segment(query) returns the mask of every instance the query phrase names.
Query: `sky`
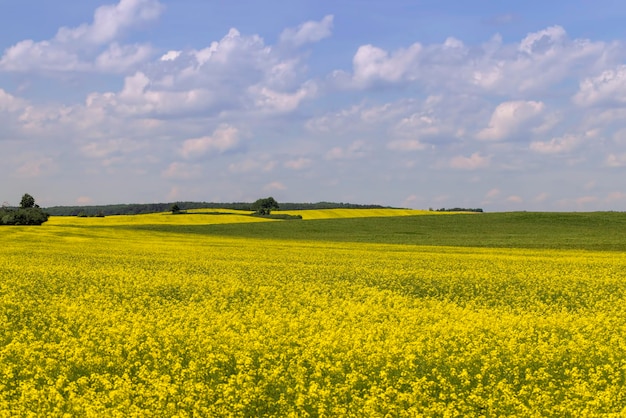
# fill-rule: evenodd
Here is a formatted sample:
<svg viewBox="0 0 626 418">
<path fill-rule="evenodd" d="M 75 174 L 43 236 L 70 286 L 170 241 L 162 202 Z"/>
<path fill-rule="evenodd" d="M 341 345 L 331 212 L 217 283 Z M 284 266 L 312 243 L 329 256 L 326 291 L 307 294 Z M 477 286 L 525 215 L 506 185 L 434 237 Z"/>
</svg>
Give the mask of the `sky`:
<svg viewBox="0 0 626 418">
<path fill-rule="evenodd" d="M 0 201 L 17 206 L 24 192 L 33 195 L 40 206 L 195 201 L 220 202 L 251 201 L 271 195 L 279 202 L 346 202 L 423 209 L 449 207 L 482 208 L 486 211 L 567 211 L 626 210 L 626 13 L 624 1 L 388 0 L 264 0 L 134 0 L 84 1 L 0 0 Z"/>
</svg>

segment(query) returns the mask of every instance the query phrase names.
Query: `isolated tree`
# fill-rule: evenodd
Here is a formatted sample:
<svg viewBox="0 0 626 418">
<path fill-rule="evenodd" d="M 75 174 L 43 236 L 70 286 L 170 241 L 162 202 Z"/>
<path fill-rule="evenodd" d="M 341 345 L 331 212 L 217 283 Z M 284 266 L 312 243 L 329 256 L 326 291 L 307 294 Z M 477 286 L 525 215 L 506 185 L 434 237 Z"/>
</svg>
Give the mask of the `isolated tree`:
<svg viewBox="0 0 626 418">
<path fill-rule="evenodd" d="M 272 197 L 267 197 L 269 198 L 259 199 L 252 204 L 252 209 L 255 210 L 255 213 L 261 215 L 270 215 L 272 210 L 278 210 L 279 206 L 278 202 Z"/>
<path fill-rule="evenodd" d="M 174 203 L 171 207 L 170 209 L 173 215 L 174 214 L 178 214 L 182 211 L 181 210 L 178 204 Z"/>
<path fill-rule="evenodd" d="M 31 208 L 35 207 L 35 199 L 30 195 L 26 193 L 23 196 L 20 203 L 20 207 L 23 209 Z"/>
</svg>

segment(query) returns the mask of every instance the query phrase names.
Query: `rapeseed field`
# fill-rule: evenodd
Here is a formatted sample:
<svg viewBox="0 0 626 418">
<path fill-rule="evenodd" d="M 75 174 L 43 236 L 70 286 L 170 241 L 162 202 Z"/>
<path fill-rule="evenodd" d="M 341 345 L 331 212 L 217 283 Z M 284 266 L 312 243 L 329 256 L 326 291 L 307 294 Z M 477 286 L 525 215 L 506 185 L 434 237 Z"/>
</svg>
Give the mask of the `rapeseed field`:
<svg viewBox="0 0 626 418">
<path fill-rule="evenodd" d="M 626 251 L 544 248 L 500 248 L 313 239 L 301 235 L 273 237 L 270 229 L 249 231 L 258 222 L 270 222 L 283 228 L 332 216 L 324 213 L 303 213 L 303 221 L 280 221 L 252 218 L 233 211 L 219 214 L 208 212 L 185 215 L 160 214 L 101 218 L 53 218 L 41 227 L 6 227 L 0 230 L 0 416 L 174 417 L 211 416 L 417 417 L 422 416 L 623 416 L 626 409 Z M 445 215 L 452 223 L 484 215 Z M 412 217 L 435 215 L 401 213 L 409 229 Z M 395 216 L 392 210 L 372 216 Z"/>
</svg>

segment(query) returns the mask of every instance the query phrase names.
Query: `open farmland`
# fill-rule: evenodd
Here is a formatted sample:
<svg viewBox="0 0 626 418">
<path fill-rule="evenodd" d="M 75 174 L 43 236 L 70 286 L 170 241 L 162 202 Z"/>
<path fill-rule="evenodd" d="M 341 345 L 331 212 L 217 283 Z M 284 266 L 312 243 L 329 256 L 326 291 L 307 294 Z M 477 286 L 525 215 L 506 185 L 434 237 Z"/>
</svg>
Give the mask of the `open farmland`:
<svg viewBox="0 0 626 418">
<path fill-rule="evenodd" d="M 304 211 L 302 221 L 280 221 L 249 217 L 244 212 L 207 210 L 185 215 L 160 214 L 98 218 L 53 218 L 41 227 L 4 227 L 0 232 L 0 416 L 387 416 L 620 416 L 626 410 L 626 213 L 558 214 L 543 213 L 443 214 L 413 211 Z"/>
</svg>

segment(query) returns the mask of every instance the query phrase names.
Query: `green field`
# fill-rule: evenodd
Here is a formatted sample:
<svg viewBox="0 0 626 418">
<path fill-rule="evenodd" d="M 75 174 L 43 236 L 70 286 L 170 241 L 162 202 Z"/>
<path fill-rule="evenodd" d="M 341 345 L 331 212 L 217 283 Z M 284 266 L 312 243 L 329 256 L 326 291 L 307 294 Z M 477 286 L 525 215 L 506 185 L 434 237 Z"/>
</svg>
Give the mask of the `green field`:
<svg viewBox="0 0 626 418">
<path fill-rule="evenodd" d="M 626 411 L 626 213 L 521 213 L 445 214 L 387 209 L 302 211 L 303 220 L 281 221 L 250 217 L 248 212 L 206 209 L 183 215 L 160 214 L 95 218 L 53 217 L 41 227 L 1 227 L 0 237 L 0 416 L 7 416 L 382 416 L 622 416 Z"/>
<path fill-rule="evenodd" d="M 128 225 L 129 228 L 166 232 L 182 232 L 198 234 L 237 237 L 317 241 L 358 242 L 390 244 L 507 248 L 540 248 L 626 251 L 626 213 L 612 212 L 582 213 L 486 213 L 478 214 L 470 213 L 450 215 L 424 212 L 412 217 L 409 211 L 400 216 L 384 216 L 385 212 L 392 215 L 395 210 L 359 211 L 373 216 L 343 217 L 341 211 L 336 211 L 336 217 L 323 218 L 317 213 L 310 215 L 305 211 L 287 213 L 302 213 L 305 220 L 310 216 L 315 221 L 305 222 L 257 223 L 253 225 L 221 224 L 187 226 L 182 230 L 179 225 Z"/>
</svg>

